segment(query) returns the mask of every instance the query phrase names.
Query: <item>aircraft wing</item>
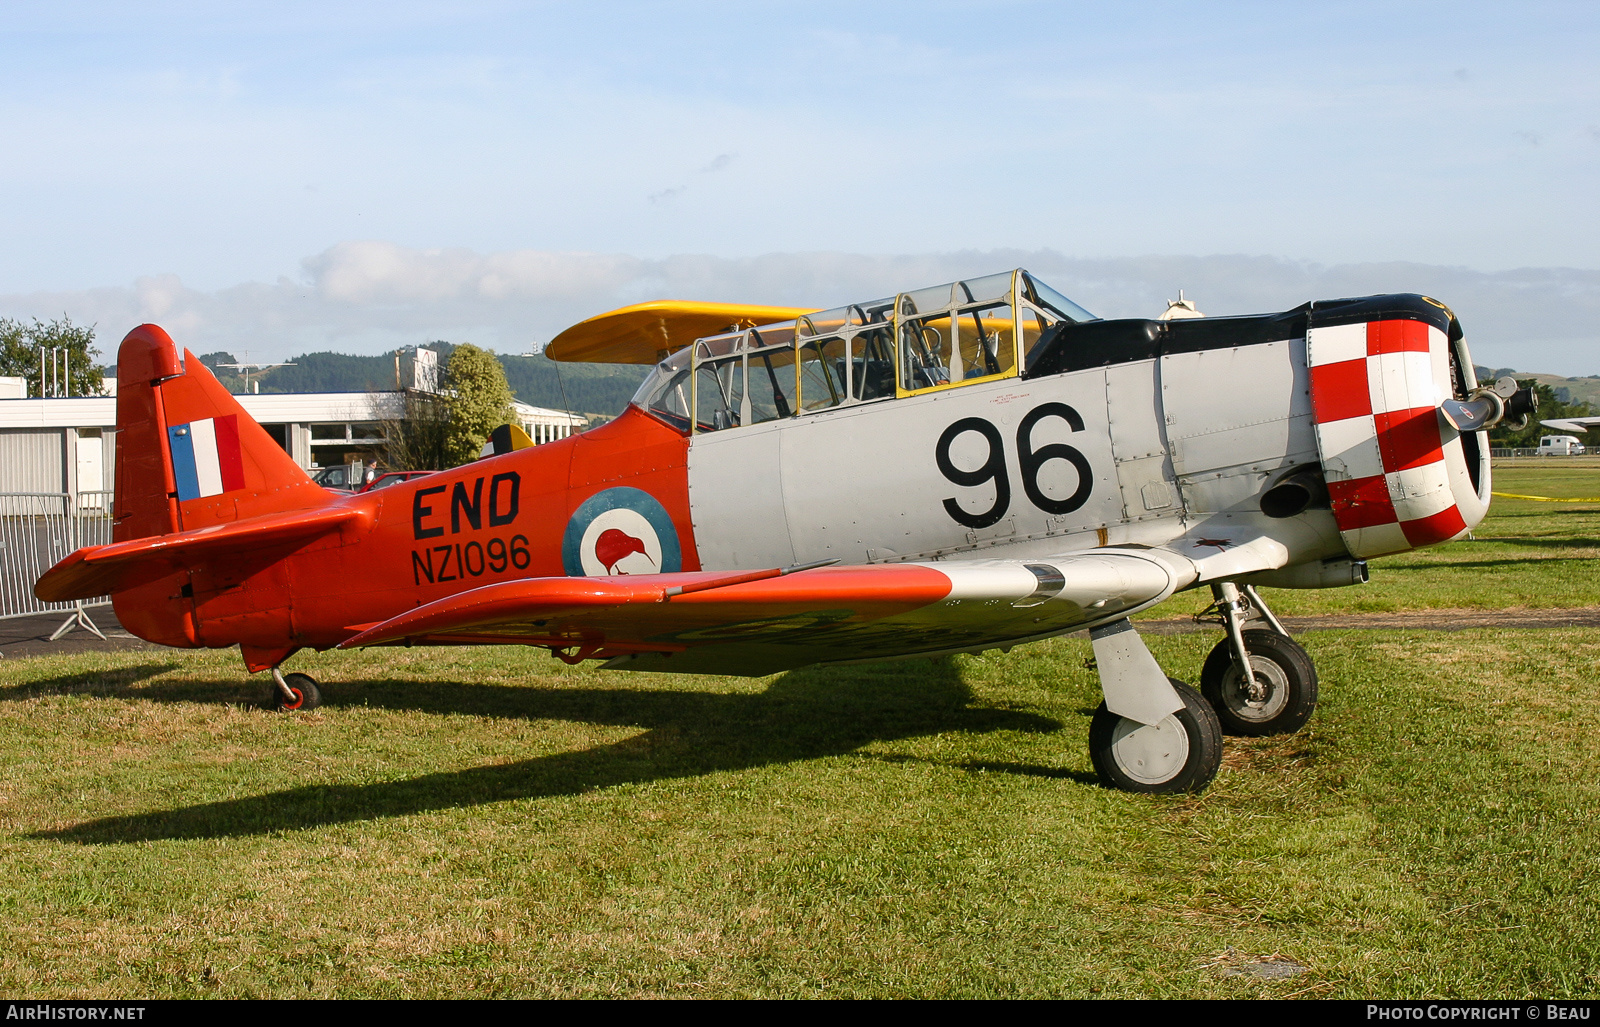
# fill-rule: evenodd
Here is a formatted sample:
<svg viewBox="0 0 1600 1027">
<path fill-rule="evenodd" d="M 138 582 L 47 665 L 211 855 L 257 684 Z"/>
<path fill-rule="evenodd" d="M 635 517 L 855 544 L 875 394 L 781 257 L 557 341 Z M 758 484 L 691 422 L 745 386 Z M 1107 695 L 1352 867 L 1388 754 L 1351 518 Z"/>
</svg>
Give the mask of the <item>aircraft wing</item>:
<svg viewBox="0 0 1600 1027">
<path fill-rule="evenodd" d="M 568 659 L 609 658 L 608 668 L 759 675 L 805 665 L 980 650 L 1052 635 L 1120 618 L 1168 597 L 1181 581 L 1167 557 L 1133 550 L 1101 549 L 1036 560 L 999 560 L 822 567 L 788 575 L 778 569 L 738 574 L 712 572 L 525 579 L 480 587 L 415 609 L 359 632 L 340 648 L 387 644 L 517 643 L 553 647 Z"/>
<path fill-rule="evenodd" d="M 1151 552 L 1165 554 L 1182 580 L 1181 586 L 1231 580 L 1255 573 L 1283 569 L 1291 559 L 1291 542 L 1298 548 L 1309 548 L 1308 540 L 1296 537 L 1296 529 L 1286 526 L 1281 529 L 1282 537 L 1276 537 L 1247 526 L 1203 524 Z"/>
<path fill-rule="evenodd" d="M 1600 427 L 1600 417 L 1592 416 L 1570 418 L 1542 420 L 1541 424 L 1557 430 L 1580 433 L 1596 427 Z"/>
<path fill-rule="evenodd" d="M 653 364 L 701 337 L 713 335 L 733 327 L 749 327 L 788 321 L 815 309 L 664 300 L 637 304 L 592 317 L 559 333 L 545 348 L 545 355 L 554 360 L 634 364 Z"/>
<path fill-rule="evenodd" d="M 33 593 L 42 601 L 57 602 L 96 597 L 155 580 L 221 554 L 271 561 L 282 555 L 278 547 L 296 547 L 347 525 L 371 519 L 367 510 L 333 506 L 263 516 L 186 531 L 79 549 L 60 561 L 36 581 Z"/>
</svg>

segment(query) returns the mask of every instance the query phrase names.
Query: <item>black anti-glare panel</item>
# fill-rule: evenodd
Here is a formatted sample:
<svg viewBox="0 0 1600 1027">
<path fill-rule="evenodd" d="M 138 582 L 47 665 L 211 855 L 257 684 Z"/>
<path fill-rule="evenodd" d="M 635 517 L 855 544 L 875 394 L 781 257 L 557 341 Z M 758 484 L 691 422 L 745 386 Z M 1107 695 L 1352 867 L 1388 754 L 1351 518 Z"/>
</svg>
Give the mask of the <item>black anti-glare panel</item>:
<svg viewBox="0 0 1600 1027">
<path fill-rule="evenodd" d="M 1309 303 L 1282 313 L 1226 317 L 1177 319 L 1169 321 L 1142 319 L 1099 320 L 1074 324 L 1060 323 L 1045 332 L 1029 353 L 1023 377 L 1028 378 L 1151 359 L 1167 354 L 1196 352 L 1304 338 L 1309 328 L 1384 320 L 1417 320 L 1436 326 L 1453 340 L 1461 336 L 1460 328 L 1449 310 L 1436 302 L 1416 294 L 1393 294 Z"/>
</svg>

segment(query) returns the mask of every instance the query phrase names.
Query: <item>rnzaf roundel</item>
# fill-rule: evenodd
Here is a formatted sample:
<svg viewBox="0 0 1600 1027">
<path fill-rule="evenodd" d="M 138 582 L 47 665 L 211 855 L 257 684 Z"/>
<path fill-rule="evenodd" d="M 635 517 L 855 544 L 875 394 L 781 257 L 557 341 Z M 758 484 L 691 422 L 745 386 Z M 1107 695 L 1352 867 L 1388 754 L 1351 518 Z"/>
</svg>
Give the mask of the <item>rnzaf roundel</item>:
<svg viewBox="0 0 1600 1027">
<path fill-rule="evenodd" d="M 643 490 L 629 487 L 614 487 L 593 495 L 580 505 L 569 520 L 563 539 L 562 555 L 565 572 L 572 576 L 598 576 L 669 573 L 682 570 L 680 543 L 676 530 L 667 511 L 658 500 Z"/>
</svg>

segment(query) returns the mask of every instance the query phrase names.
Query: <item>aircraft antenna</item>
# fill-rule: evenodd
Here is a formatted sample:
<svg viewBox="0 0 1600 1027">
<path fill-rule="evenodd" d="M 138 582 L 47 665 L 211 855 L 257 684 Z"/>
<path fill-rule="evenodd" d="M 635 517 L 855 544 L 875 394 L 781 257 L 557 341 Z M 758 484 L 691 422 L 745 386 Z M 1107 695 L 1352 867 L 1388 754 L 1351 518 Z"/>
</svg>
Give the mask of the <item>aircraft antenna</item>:
<svg viewBox="0 0 1600 1027">
<path fill-rule="evenodd" d="M 564 382 L 560 368 L 562 363 L 559 361 L 554 361 L 559 386 L 562 398 L 564 411 L 570 419 L 573 415 L 564 387 Z"/>
</svg>

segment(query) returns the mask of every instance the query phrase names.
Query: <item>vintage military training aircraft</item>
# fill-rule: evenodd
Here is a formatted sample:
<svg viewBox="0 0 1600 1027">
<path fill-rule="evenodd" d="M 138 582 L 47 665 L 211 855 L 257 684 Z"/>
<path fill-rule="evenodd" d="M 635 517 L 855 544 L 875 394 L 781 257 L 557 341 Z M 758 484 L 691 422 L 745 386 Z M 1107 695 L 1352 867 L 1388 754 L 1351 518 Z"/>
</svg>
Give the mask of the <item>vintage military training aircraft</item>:
<svg viewBox="0 0 1600 1027">
<path fill-rule="evenodd" d="M 680 302 L 646 303 L 595 317 L 561 333 L 546 350 L 553 359 L 654 365 L 626 412 L 607 425 L 557 442 L 509 451 L 369 494 L 338 497 L 316 486 L 199 363 L 153 324 L 133 329 L 120 345 L 114 543 L 76 551 L 41 577 L 34 591 L 45 601 L 111 594 L 119 620 L 138 637 L 176 647 L 240 647 L 248 670 L 272 672 L 286 709 L 316 705 L 316 682 L 280 668 L 300 648 L 511 643 L 545 647 L 569 663 L 597 658 L 605 668 L 757 675 L 808 665 L 983 651 L 1088 628 L 1105 699 L 1090 728 L 1092 761 L 1106 783 L 1134 791 L 1199 790 L 1218 771 L 1223 731 L 1256 736 L 1298 729 L 1318 700 L 1315 666 L 1262 603 L 1254 586 L 1321 588 L 1364 582 L 1367 558 L 1452 540 L 1483 519 L 1491 493 L 1485 430 L 1504 417 L 1527 417 L 1528 394 L 1479 387 L 1456 317 L 1439 302 L 1412 294 L 1317 302 L 1271 316 L 1099 320 L 1022 269 L 820 311 Z M 1165 676 L 1127 618 L 1183 590 L 1209 585 L 1224 636 L 1204 665 L 1200 693 Z"/>
</svg>

